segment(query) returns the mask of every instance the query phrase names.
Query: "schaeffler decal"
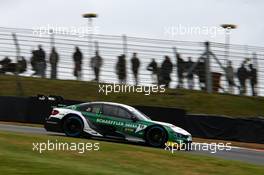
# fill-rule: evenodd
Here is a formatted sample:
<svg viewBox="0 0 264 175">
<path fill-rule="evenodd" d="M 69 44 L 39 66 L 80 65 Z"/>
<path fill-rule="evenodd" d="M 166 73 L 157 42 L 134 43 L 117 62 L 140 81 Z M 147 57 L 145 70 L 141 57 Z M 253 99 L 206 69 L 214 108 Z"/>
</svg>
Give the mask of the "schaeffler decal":
<svg viewBox="0 0 264 175">
<path fill-rule="evenodd" d="M 99 123 L 107 124 L 111 125 L 120 126 L 124 126 L 124 122 L 117 121 L 111 120 L 99 119 L 95 120 Z"/>
<path fill-rule="evenodd" d="M 131 123 L 127 123 L 126 122 L 125 127 L 133 128 L 137 128 L 139 126 L 136 124 Z"/>
<path fill-rule="evenodd" d="M 136 129 L 135 132 L 136 133 L 143 130 L 148 126 L 146 125 L 140 124 L 126 123 L 118 121 L 110 120 L 101 119 L 97 119 L 96 122 L 99 123 L 110 125 L 119 126 L 123 126 L 127 128 L 132 128 Z"/>
</svg>

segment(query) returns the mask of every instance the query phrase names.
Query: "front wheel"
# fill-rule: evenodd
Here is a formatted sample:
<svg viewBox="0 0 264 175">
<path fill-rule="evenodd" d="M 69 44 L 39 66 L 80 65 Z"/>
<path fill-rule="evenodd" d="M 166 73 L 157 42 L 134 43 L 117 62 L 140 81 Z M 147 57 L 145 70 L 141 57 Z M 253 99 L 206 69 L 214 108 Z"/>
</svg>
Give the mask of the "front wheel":
<svg viewBox="0 0 264 175">
<path fill-rule="evenodd" d="M 63 125 L 63 129 L 66 135 L 72 137 L 80 137 L 83 131 L 84 126 L 82 121 L 79 117 L 75 116 L 71 116 L 69 117 L 64 121 Z"/>
<path fill-rule="evenodd" d="M 164 147 L 166 142 L 167 142 L 167 133 L 163 127 L 159 126 L 153 126 L 149 128 L 146 132 L 146 140 L 147 144 L 153 147 Z"/>
</svg>

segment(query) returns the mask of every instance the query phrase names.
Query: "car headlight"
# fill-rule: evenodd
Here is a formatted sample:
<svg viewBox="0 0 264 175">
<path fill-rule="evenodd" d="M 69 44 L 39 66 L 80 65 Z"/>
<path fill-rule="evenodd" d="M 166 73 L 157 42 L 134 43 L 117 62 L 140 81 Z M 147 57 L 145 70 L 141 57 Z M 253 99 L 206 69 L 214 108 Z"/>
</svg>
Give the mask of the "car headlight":
<svg viewBox="0 0 264 175">
<path fill-rule="evenodd" d="M 178 138 L 182 139 L 186 139 L 188 141 L 192 141 L 192 136 L 190 135 L 184 135 L 179 133 L 175 133 L 175 136 Z"/>
<path fill-rule="evenodd" d="M 184 135 L 179 133 L 175 133 L 175 136 L 178 138 L 184 138 Z"/>
<path fill-rule="evenodd" d="M 188 141 L 192 141 L 192 136 L 190 134 L 187 139 Z"/>
</svg>

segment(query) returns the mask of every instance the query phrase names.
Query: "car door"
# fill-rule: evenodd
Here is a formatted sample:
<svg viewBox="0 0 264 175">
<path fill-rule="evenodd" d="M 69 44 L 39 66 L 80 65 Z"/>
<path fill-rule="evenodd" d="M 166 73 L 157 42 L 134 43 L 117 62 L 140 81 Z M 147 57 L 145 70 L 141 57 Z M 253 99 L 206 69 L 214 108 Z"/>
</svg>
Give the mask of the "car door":
<svg viewBox="0 0 264 175">
<path fill-rule="evenodd" d="M 114 105 L 107 104 L 103 104 L 102 107 L 102 113 L 98 119 L 97 120 L 97 125 L 100 129 L 104 131 L 104 135 L 107 137 L 115 137 L 119 138 L 124 139 L 124 135 L 116 131 L 120 130 L 118 128 L 122 127 L 125 123 L 117 117 L 118 115 L 118 106 Z"/>
<path fill-rule="evenodd" d="M 137 132 L 137 131 L 141 125 L 139 120 L 133 120 L 132 117 L 133 116 L 131 112 L 124 107 L 116 105 L 105 105 L 107 104 L 103 105 L 103 111 L 101 117 L 102 120 L 99 122 L 102 122 L 104 126 L 103 126 L 106 131 L 108 132 L 107 134 L 108 136 L 112 136 L 119 137 L 124 139 L 130 136 L 134 137 L 138 137 L 140 133 Z"/>
<path fill-rule="evenodd" d="M 121 127 L 117 128 L 117 131 L 121 133 L 125 136 L 127 140 L 131 140 L 130 139 L 135 141 L 139 139 L 144 137 L 144 129 L 148 126 L 138 118 L 137 117 L 137 116 L 127 109 L 123 107 L 119 107 L 118 113 L 117 117 L 121 119 L 124 123 L 125 124 Z M 136 138 L 138 139 L 135 139 Z"/>
<path fill-rule="evenodd" d="M 91 128 L 99 133 L 103 135 L 105 131 L 100 128 L 100 124 L 96 121 L 101 118 L 102 110 L 102 104 L 97 103 L 95 104 L 84 104 L 79 106 L 79 108 L 78 108 L 86 119 L 86 120 Z"/>
</svg>

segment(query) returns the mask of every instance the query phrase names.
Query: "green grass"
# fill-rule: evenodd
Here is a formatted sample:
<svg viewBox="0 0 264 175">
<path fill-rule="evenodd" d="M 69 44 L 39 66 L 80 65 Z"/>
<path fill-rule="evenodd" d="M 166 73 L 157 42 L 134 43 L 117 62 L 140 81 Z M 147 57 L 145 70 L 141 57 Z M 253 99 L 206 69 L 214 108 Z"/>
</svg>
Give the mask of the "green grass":
<svg viewBox="0 0 264 175">
<path fill-rule="evenodd" d="M 264 116 L 264 97 L 246 97 L 215 93 L 213 94 L 209 94 L 200 91 L 196 91 L 173 89 L 168 90 L 164 93 L 152 94 L 148 96 L 141 93 L 112 93 L 108 95 L 98 94 L 99 89 L 97 84 L 89 82 L 54 80 L 35 78 L 20 77 L 24 91 L 24 96 L 35 96 L 36 94 L 55 95 L 60 95 L 67 99 L 72 99 L 85 101 L 98 100 L 111 101 L 123 103 L 130 105 L 140 105 L 157 106 L 174 107 L 186 109 L 188 113 L 197 113 L 212 114 L 227 115 L 233 117 L 241 116 L 245 117 Z M 6 76 L 0 75 L 0 95 L 8 95 L 12 96 L 17 95 L 16 90 L 15 76 Z"/>
<path fill-rule="evenodd" d="M 62 174 L 66 175 L 79 174 L 91 175 L 96 174 L 111 174 L 134 175 L 138 174 L 142 175 L 147 174 L 156 175 L 167 174 L 196 175 L 205 175 L 209 174 L 220 175 L 224 174 L 235 175 L 245 175 L 249 174 L 260 175 L 264 174 L 264 167 L 235 161 L 229 161 L 221 159 L 182 152 L 177 152 L 173 154 L 165 150 L 133 145 L 93 140 L 72 138 L 57 136 L 20 134 L 11 132 L 6 132 L 0 131 L 0 164 L 1 174 Z M 74 151 L 48 151 L 41 153 L 32 150 L 33 146 L 32 143 L 41 142 L 47 142 L 48 140 L 55 142 L 65 142 L 84 143 L 88 142 L 92 143 L 99 142 L 100 146 L 99 151 L 86 151 L 83 155 Z"/>
</svg>

